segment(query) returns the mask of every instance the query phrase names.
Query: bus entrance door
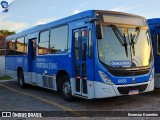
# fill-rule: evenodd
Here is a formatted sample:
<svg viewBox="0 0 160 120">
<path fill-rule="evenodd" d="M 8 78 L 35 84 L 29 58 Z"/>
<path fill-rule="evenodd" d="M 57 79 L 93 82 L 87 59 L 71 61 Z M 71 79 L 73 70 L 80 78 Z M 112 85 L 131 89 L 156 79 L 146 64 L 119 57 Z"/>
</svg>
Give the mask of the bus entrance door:
<svg viewBox="0 0 160 120">
<path fill-rule="evenodd" d="M 75 61 L 75 90 L 76 95 L 79 95 L 84 97 L 88 97 L 87 84 L 87 75 L 86 60 L 86 56 L 87 40 L 87 29 L 85 28 L 81 29 L 79 29 L 74 31 L 74 43 L 75 59 L 74 57 Z"/>
<path fill-rule="evenodd" d="M 36 59 L 36 43 L 37 39 L 35 38 L 33 39 L 29 39 L 29 48 L 28 49 L 29 53 L 28 51 L 29 61 L 29 67 L 31 74 L 31 83 L 36 84 L 36 64 L 35 66 L 36 62 L 35 63 Z"/>
</svg>

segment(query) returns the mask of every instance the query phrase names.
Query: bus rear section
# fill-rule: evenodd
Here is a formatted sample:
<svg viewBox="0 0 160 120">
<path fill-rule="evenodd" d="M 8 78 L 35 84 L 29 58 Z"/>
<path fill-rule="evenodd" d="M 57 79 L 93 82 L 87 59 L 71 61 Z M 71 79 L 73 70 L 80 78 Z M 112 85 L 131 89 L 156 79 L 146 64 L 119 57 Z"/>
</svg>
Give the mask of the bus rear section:
<svg viewBox="0 0 160 120">
<path fill-rule="evenodd" d="M 27 30 L 7 38 L 8 40 L 7 44 L 6 67 L 7 73 L 13 76 L 18 76 L 18 80 L 21 87 L 23 87 L 27 84 L 31 84 L 56 91 L 60 90 L 64 99 L 67 100 L 72 100 L 74 96 L 86 99 L 90 99 L 105 98 L 123 95 L 133 95 L 154 90 L 154 66 L 152 48 L 147 24 L 145 18 L 138 16 L 123 13 L 107 11 L 103 11 L 91 10 L 92 11 L 87 11 L 53 22 Z"/>
<path fill-rule="evenodd" d="M 159 63 L 160 57 L 160 18 L 152 18 L 154 19 L 150 19 L 149 18 L 148 23 L 150 30 L 152 40 L 153 48 L 154 57 L 155 69 L 155 88 L 160 88 L 160 69 L 159 65 L 160 67 L 160 61 Z"/>
</svg>

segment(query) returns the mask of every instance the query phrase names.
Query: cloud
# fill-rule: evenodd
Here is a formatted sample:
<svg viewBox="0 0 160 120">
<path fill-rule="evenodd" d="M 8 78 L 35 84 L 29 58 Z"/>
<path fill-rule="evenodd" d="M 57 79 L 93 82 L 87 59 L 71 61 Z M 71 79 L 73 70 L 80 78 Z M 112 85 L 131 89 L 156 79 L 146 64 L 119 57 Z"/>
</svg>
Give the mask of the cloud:
<svg viewBox="0 0 160 120">
<path fill-rule="evenodd" d="M 55 20 L 55 18 L 48 18 L 46 19 L 41 19 L 37 21 L 36 21 L 35 25 L 39 25 L 48 23 Z"/>
<path fill-rule="evenodd" d="M 140 6 L 131 6 L 133 7 L 129 6 L 121 6 L 111 9 L 113 11 L 119 11 L 123 12 L 134 9 L 138 8 Z"/>
<path fill-rule="evenodd" d="M 74 14 L 80 13 L 80 10 L 77 10 L 73 11 L 73 15 Z"/>
<path fill-rule="evenodd" d="M 83 3 L 78 6 L 76 6 L 77 9 L 73 11 L 73 14 L 76 14 L 81 12 L 80 8 L 81 9 L 84 8 L 87 4 L 87 2 Z"/>
<path fill-rule="evenodd" d="M 22 29 L 26 29 L 29 25 L 27 23 L 23 22 L 19 22 L 9 21 L 7 18 L 6 20 L 7 16 L 1 16 L 0 19 L 0 29 L 5 29 L 13 31 L 21 31 Z"/>
</svg>

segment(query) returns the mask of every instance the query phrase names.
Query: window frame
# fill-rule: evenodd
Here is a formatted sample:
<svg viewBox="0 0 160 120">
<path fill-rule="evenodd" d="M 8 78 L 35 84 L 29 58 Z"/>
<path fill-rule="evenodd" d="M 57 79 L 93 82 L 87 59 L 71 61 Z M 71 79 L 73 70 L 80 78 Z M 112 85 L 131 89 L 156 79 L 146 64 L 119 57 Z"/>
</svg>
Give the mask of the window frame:
<svg viewBox="0 0 160 120">
<path fill-rule="evenodd" d="M 28 54 L 26 52 L 24 55 L 24 50 L 25 50 L 23 46 L 23 54 L 17 54 L 17 40 L 23 38 L 24 39 L 23 44 L 25 43 L 25 36 L 20 36 L 22 37 L 17 37 L 15 40 L 16 45 L 15 48 L 16 53 L 15 51 L 15 56 L 23 56 Z"/>
<path fill-rule="evenodd" d="M 37 48 L 38 52 L 37 50 L 38 56 L 41 56 L 49 54 L 49 49 L 50 51 L 49 46 L 50 41 L 49 43 L 50 39 L 50 29 L 44 29 L 46 30 L 39 31 L 39 35 L 37 36 L 39 36 L 38 41 L 38 46 L 37 44 L 38 50 Z M 39 54 L 39 43 L 45 43 L 48 42 L 48 53 L 44 54 Z M 41 33 L 45 32 L 48 31 L 49 32 L 49 36 L 47 37 L 49 37 L 49 41 L 41 42 L 40 41 L 40 37 Z"/>
<path fill-rule="evenodd" d="M 69 44 L 69 25 L 68 24 L 65 24 L 56 26 L 50 28 L 50 35 L 49 39 L 50 37 L 49 42 L 49 53 L 50 55 L 61 54 L 66 54 L 68 52 Z M 67 50 L 64 52 L 60 52 L 50 53 L 50 49 L 51 37 L 51 30 L 62 27 L 65 27 L 63 26 L 67 26 L 67 32 L 68 30 L 67 35 Z"/>
<path fill-rule="evenodd" d="M 10 41 L 14 41 L 15 42 L 15 46 L 14 46 L 14 54 L 9 55 L 7 54 L 8 49 L 6 49 L 6 53 L 5 52 L 6 56 L 15 56 L 16 55 L 16 39 L 8 40 L 7 42 L 8 42 L 8 45 Z M 6 47 L 7 48 L 7 46 Z M 6 44 L 7 45 L 7 44 Z M 8 47 L 9 47 L 9 46 Z"/>
</svg>

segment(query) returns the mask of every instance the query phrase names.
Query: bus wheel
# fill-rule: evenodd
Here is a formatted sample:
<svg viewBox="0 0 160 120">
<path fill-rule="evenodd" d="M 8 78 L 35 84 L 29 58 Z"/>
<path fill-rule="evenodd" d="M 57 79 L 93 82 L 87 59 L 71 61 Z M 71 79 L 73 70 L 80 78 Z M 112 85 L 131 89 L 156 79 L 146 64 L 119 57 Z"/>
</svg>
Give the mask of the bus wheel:
<svg viewBox="0 0 160 120">
<path fill-rule="evenodd" d="M 21 88 L 25 88 L 26 86 L 26 84 L 24 82 L 24 78 L 23 71 L 19 71 L 18 74 L 18 81 Z"/>
<path fill-rule="evenodd" d="M 61 88 L 61 92 L 62 96 L 64 99 L 64 100 L 69 101 L 73 101 L 74 99 L 74 97 L 72 95 L 71 88 L 71 84 L 68 76 L 67 75 L 63 77 L 63 80 Z"/>
</svg>

